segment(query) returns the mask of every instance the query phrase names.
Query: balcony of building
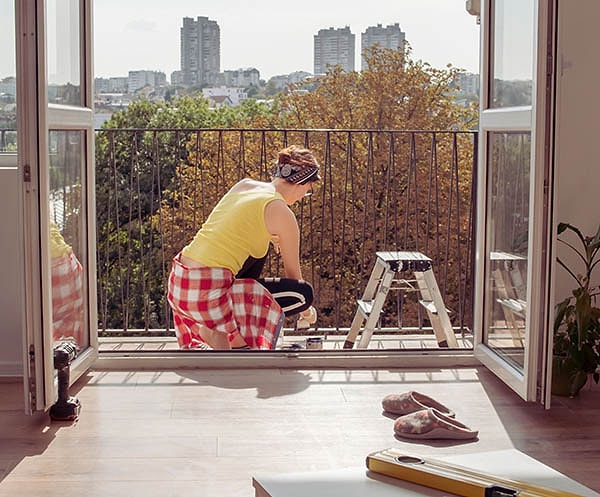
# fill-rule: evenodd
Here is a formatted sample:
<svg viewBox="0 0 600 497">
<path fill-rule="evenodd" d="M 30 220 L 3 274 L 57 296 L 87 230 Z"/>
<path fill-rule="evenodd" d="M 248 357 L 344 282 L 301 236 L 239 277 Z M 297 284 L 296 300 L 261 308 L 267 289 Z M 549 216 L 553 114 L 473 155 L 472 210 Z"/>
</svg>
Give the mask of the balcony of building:
<svg viewBox="0 0 600 497">
<path fill-rule="evenodd" d="M 318 322 L 302 330 L 291 317 L 286 320 L 277 350 L 348 352 L 344 345 L 379 252 L 389 251 L 423 255 L 431 260 L 431 269 L 449 319 L 455 349 L 472 350 L 474 228 L 477 136 L 474 132 L 421 130 L 195 129 L 104 129 L 96 131 L 96 178 L 98 329 L 101 355 L 176 351 L 171 313 L 166 300 L 166 282 L 173 256 L 191 239 L 220 197 L 238 180 L 246 176 L 269 181 L 272 162 L 279 148 L 294 143 L 310 147 L 322 163 L 321 179 L 313 194 L 294 207 L 301 233 L 300 255 L 304 277 L 314 285 Z M 397 272 L 370 340 L 359 341 L 363 325 L 352 351 L 391 351 L 440 350 L 439 342 L 422 291 L 412 270 Z M 271 250 L 263 276 L 281 276 L 282 266 L 278 256 Z M 511 329 L 502 318 L 507 334 L 497 333 L 497 340 L 512 340 Z"/>
</svg>

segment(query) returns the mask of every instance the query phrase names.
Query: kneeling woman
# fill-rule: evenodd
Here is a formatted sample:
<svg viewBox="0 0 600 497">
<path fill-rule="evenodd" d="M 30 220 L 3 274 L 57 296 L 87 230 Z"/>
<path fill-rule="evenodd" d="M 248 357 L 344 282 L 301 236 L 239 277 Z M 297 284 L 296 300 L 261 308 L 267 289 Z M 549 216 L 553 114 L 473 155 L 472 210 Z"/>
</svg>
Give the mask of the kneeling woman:
<svg viewBox="0 0 600 497">
<path fill-rule="evenodd" d="M 285 317 L 299 313 L 301 318 L 314 322 L 316 314 L 312 306 L 313 290 L 310 284 L 303 280 L 299 260 L 299 228 L 295 215 L 289 207 L 311 193 L 313 182 L 319 180 L 319 165 L 310 150 L 293 145 L 280 151 L 272 182 L 243 179 L 235 185 L 222 197 L 192 241 L 174 258 L 169 280 L 168 300 L 173 312 L 176 335 L 181 349 L 274 349 Z M 285 278 L 259 278 L 271 242 L 279 252 L 283 262 Z"/>
</svg>

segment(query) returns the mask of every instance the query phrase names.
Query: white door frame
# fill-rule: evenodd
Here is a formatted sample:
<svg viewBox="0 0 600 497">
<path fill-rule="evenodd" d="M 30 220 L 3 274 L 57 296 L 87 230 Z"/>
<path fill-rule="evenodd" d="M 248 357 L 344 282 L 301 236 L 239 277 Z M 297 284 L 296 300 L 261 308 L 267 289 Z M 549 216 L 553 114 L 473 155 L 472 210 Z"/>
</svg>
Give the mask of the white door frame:
<svg viewBox="0 0 600 497">
<path fill-rule="evenodd" d="M 477 268 L 475 314 L 476 331 L 475 354 L 479 360 L 525 400 L 543 402 L 546 398 L 546 379 L 548 336 L 551 315 L 549 274 L 551 257 L 550 252 L 552 227 L 551 206 L 552 197 L 551 158 L 552 145 L 550 138 L 552 92 L 553 56 L 553 20 L 554 10 L 548 0 L 537 0 L 534 4 L 534 25 L 532 106 L 495 109 L 490 108 L 489 81 L 492 61 L 491 44 L 491 9 L 494 0 L 482 1 L 481 58 L 480 143 L 479 164 L 482 169 L 479 175 L 478 196 L 479 209 L 476 263 Z M 527 309 L 524 345 L 524 365 L 522 370 L 509 363 L 499 354 L 484 343 L 486 275 L 487 271 L 486 226 L 487 191 L 486 174 L 488 159 L 488 133 L 496 131 L 531 131 L 531 145 L 527 291 Z"/>
<path fill-rule="evenodd" d="M 23 281 L 24 365 L 25 410 L 30 413 L 48 408 L 57 400 L 56 373 L 54 368 L 52 328 L 52 305 L 49 240 L 50 236 L 48 203 L 49 171 L 48 130 L 82 130 L 85 134 L 85 166 L 81 176 L 85 190 L 84 199 L 87 251 L 84 266 L 86 273 L 84 290 L 87 294 L 84 331 L 89 335 L 90 346 L 83 350 L 71 365 L 70 378 L 71 384 L 88 369 L 96 358 L 98 349 L 96 306 L 94 186 L 93 161 L 93 89 L 91 0 L 79 0 L 81 50 L 80 54 L 82 105 L 77 107 L 48 105 L 47 93 L 46 0 L 23 0 L 16 2 L 17 36 L 17 80 L 18 88 L 17 123 L 19 140 L 18 159 L 18 179 L 22 187 L 20 201 L 22 212 Z"/>
</svg>

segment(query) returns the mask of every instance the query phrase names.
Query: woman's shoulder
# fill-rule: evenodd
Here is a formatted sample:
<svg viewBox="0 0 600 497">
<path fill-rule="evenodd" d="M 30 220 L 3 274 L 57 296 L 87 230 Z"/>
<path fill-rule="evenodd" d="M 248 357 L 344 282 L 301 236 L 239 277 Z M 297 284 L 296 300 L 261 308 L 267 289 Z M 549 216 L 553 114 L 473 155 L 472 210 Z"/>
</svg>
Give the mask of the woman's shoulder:
<svg viewBox="0 0 600 497">
<path fill-rule="evenodd" d="M 275 188 L 273 187 L 272 183 L 268 182 L 260 181 L 249 178 L 246 178 L 241 180 L 232 187 L 230 191 L 233 192 L 275 192 Z"/>
</svg>

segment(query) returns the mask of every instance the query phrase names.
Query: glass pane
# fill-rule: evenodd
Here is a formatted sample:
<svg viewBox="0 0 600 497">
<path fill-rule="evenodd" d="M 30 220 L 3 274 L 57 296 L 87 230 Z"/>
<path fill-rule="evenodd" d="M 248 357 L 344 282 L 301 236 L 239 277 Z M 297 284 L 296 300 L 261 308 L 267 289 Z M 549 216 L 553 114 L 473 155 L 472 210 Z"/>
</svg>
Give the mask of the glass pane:
<svg viewBox="0 0 600 497">
<path fill-rule="evenodd" d="M 12 153 L 16 152 L 16 92 L 15 19 L 15 4 L 14 0 L 0 0 L 0 35 L 0 46 L 3 48 L 0 51 L 0 153 Z"/>
<path fill-rule="evenodd" d="M 534 0 L 495 0 L 493 4 L 493 27 L 492 40 L 493 54 L 491 66 L 492 72 L 490 80 L 491 88 L 491 98 L 490 107 L 494 108 L 531 105 L 532 101 L 533 55 L 534 30 L 532 29 L 534 16 Z"/>
<path fill-rule="evenodd" d="M 52 312 L 53 336 L 55 341 L 67 340 L 75 342 L 80 349 L 89 345 L 89 337 L 85 336 L 84 315 L 86 292 L 84 292 L 84 273 L 81 261 L 85 261 L 86 238 L 84 221 L 85 217 L 83 198 L 84 194 L 82 175 L 85 152 L 85 133 L 81 131 L 49 131 L 49 145 L 50 167 L 49 173 L 50 231 L 50 245 L 52 284 Z"/>
<path fill-rule="evenodd" d="M 80 35 L 80 11 L 79 0 L 47 0 L 47 55 L 48 77 L 48 102 L 50 103 L 81 106 L 82 104 L 80 80 L 81 76 Z"/>
<path fill-rule="evenodd" d="M 498 352 L 510 363 L 520 369 L 524 367 L 524 348 L 527 307 L 527 267 L 529 219 L 529 202 L 531 133 L 489 133 L 488 184 L 487 244 L 488 250 L 486 319 L 484 339 L 488 346 Z"/>
</svg>

